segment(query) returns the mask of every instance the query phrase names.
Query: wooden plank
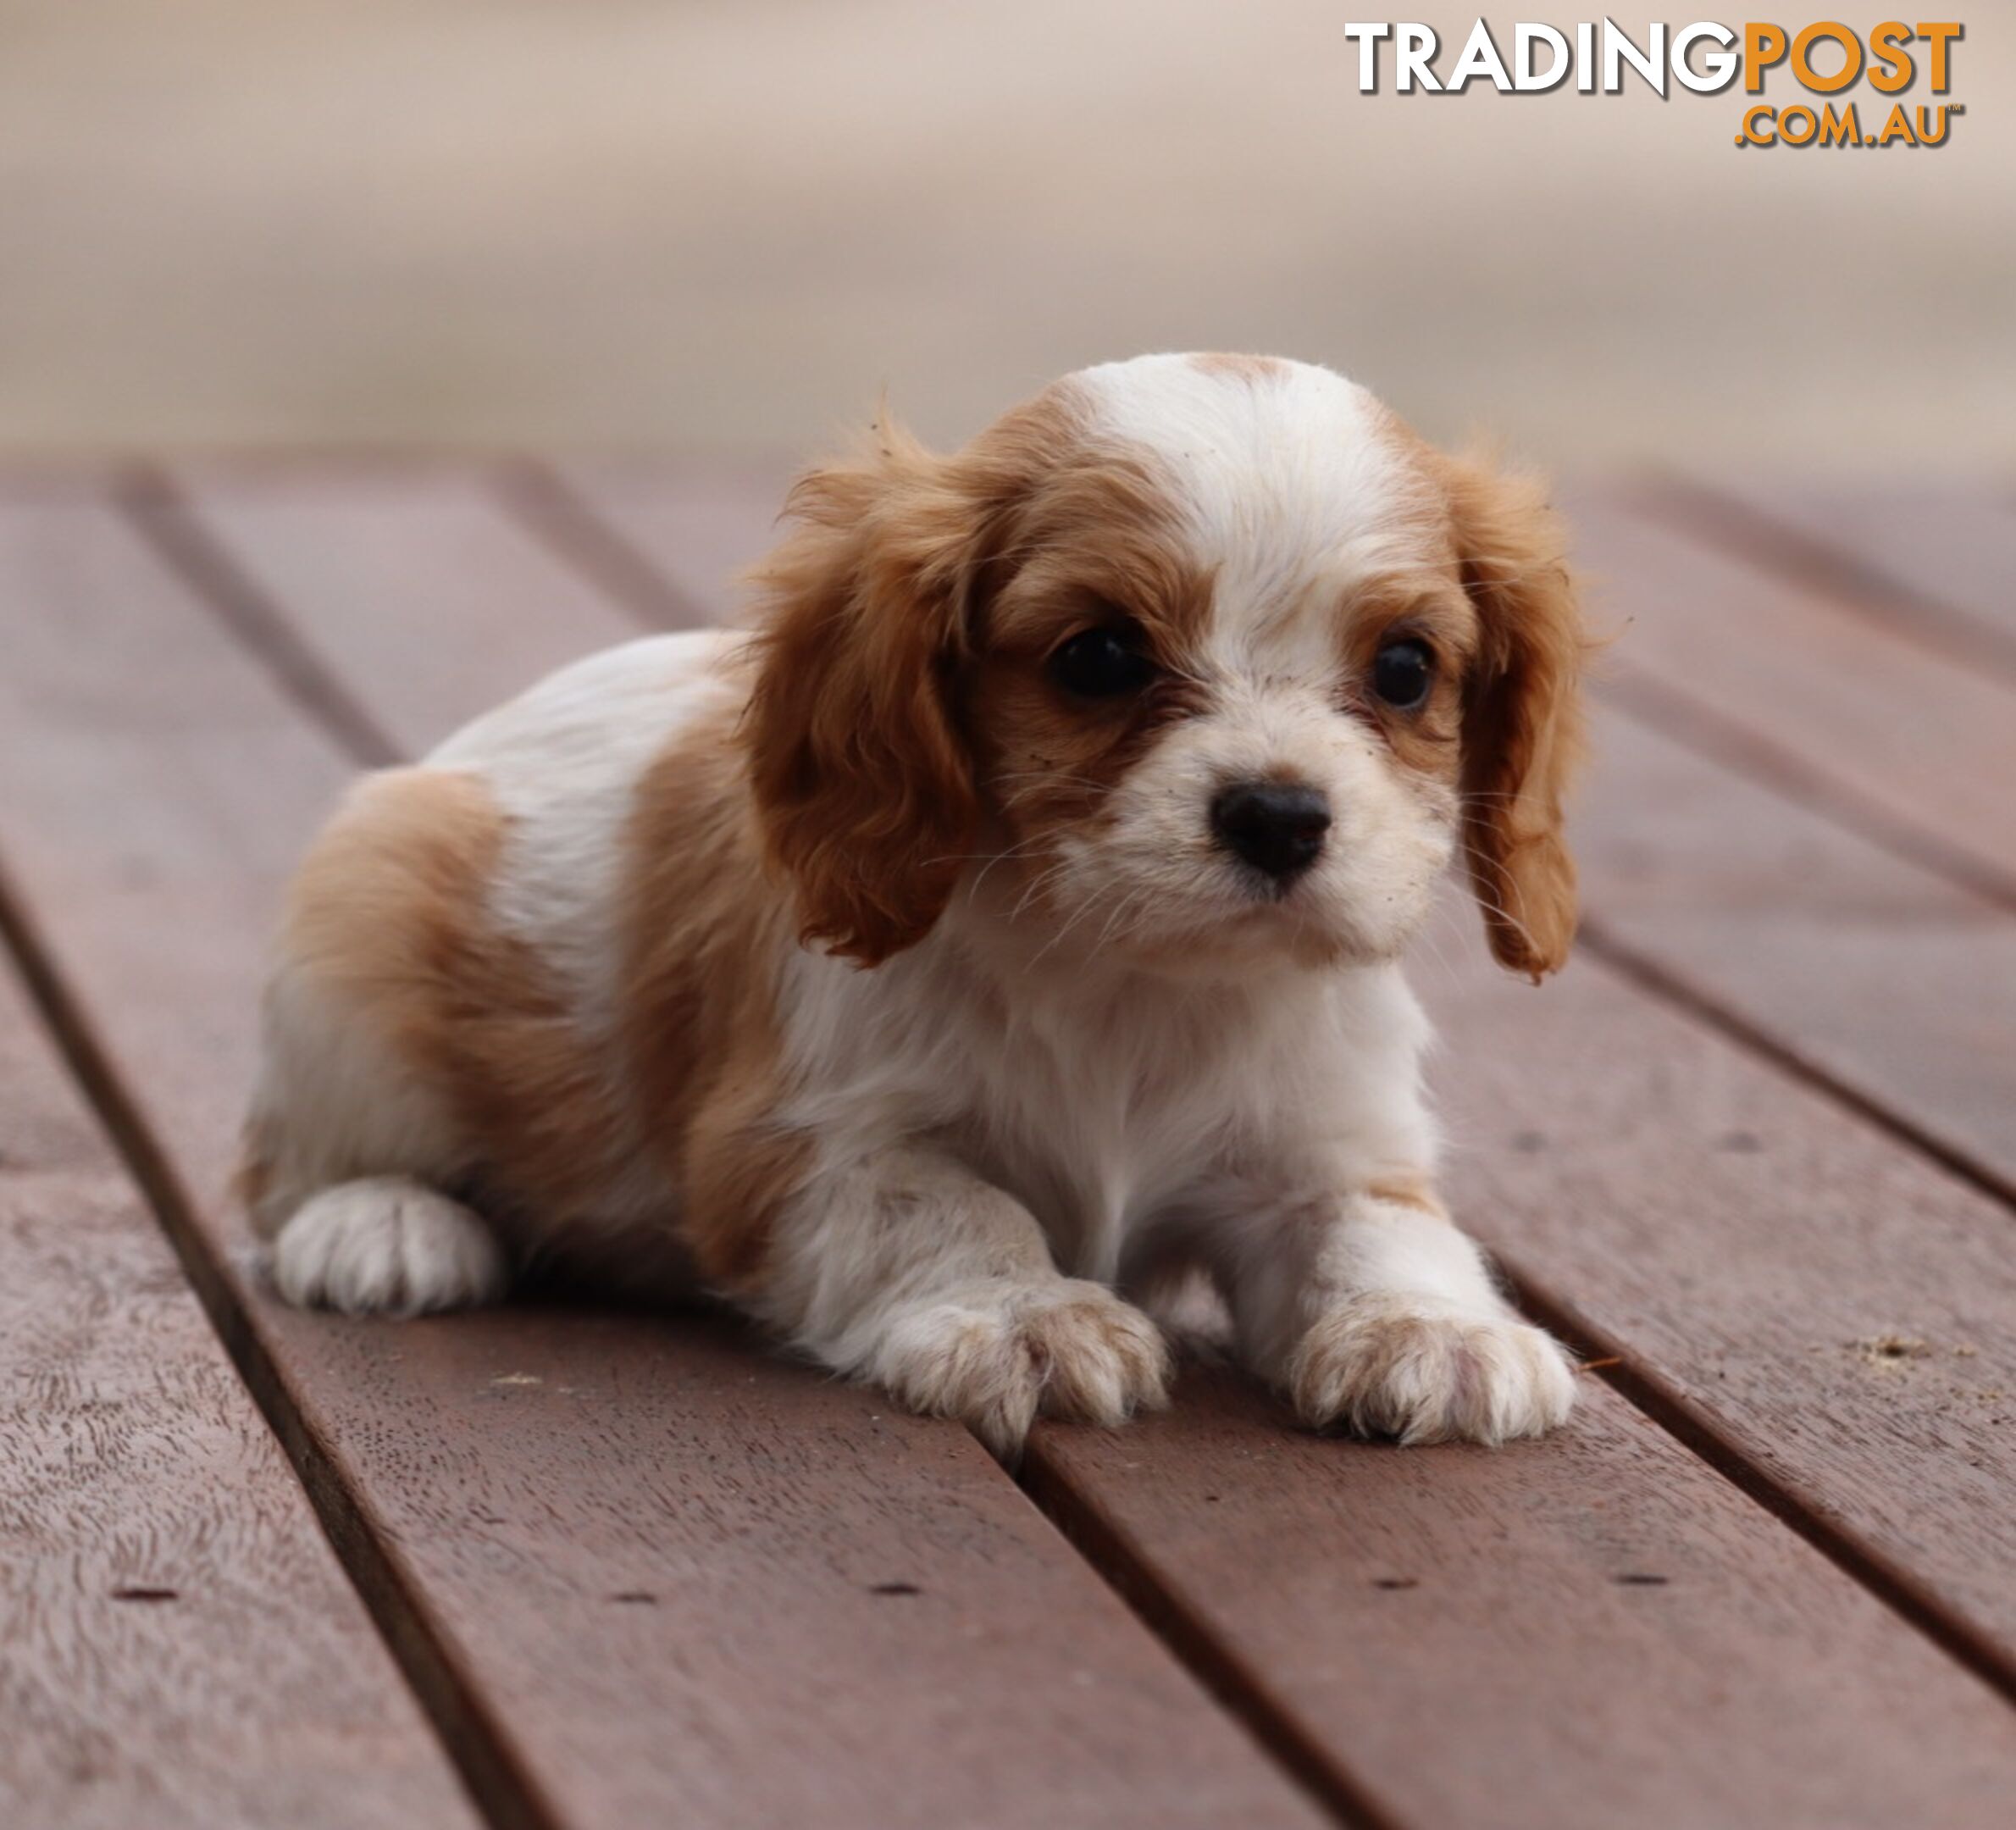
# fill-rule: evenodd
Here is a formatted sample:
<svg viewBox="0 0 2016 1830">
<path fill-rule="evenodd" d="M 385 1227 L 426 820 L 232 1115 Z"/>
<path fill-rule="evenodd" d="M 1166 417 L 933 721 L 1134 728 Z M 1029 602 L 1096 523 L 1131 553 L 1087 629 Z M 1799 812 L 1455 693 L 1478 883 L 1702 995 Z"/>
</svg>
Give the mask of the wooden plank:
<svg viewBox="0 0 2016 1830">
<path fill-rule="evenodd" d="M 1961 873 L 1985 880 L 2016 901 L 2016 801 L 2005 789 L 2016 776 L 2016 689 L 1992 674 L 1939 653 L 1915 637 L 1848 613 L 1821 593 L 1796 586 L 1676 531 L 1642 506 L 1586 491 L 1569 500 L 1581 562 L 1598 580 L 1598 617 L 1618 631 L 1603 667 L 1631 709 L 1751 768 L 1798 771 L 1803 788 L 1851 818 L 1921 835 Z"/>
<path fill-rule="evenodd" d="M 1413 1451 L 1342 1445 L 1282 1428 L 1273 1408 L 1242 1381 L 1195 1374 L 1179 1388 L 1175 1406 L 1119 1436 L 1044 1428 L 1038 1487 L 1102 1556 L 1151 1577 L 1204 1617 L 1219 1659 L 1249 1673 L 1304 1747 L 1352 1750 L 1374 1816 L 1400 1823 L 1503 1827 L 1801 1825 L 1889 1830 L 1898 1822 L 2006 1822 L 2013 1732 L 2006 1711 L 1758 1508 L 1731 1503 L 1726 1483 L 1605 1388 L 1595 1386 L 1572 1430 L 1539 1450 Z"/>
<path fill-rule="evenodd" d="M 2016 502 L 1990 485 L 1908 480 L 1886 485 L 1809 483 L 1781 477 L 1730 484 L 1690 474 L 1659 493 L 1674 514 L 1763 563 L 1825 590 L 1869 614 L 1894 620 L 1960 657 L 2016 674 Z"/>
<path fill-rule="evenodd" d="M 237 1378 L 160 1233 L 64 1073 L 12 972 L 0 963 L 0 1808 L 12 1824 L 205 1830 L 261 1827 L 474 1826 L 477 1821 L 451 1768 L 338 1563 L 279 1445 Z"/>
<path fill-rule="evenodd" d="M 368 1325 L 285 1310 L 269 1300 L 244 1262 L 241 1224 L 221 1194 L 249 1063 L 252 994 L 279 884 L 351 765 L 302 721 L 289 695 L 160 568 L 129 526 L 97 502 L 0 507 L 0 600 L 10 604 L 8 666 L 0 675 L 0 848 L 131 1101 L 189 1193 L 190 1238 L 259 1355 L 346 1544 L 436 1715 L 454 1726 L 472 1781 L 499 1822 L 1000 1824 L 1310 1823 L 1312 1810 L 1126 1611 L 968 1437 L 757 1353 L 698 1321 L 524 1308 L 428 1323 Z M 540 574 L 491 602 L 501 644 L 512 618 L 566 614 Z M 405 676 L 462 690 L 451 668 L 410 655 Z M 419 616 L 416 628 L 446 640 L 449 623 Z"/>
<path fill-rule="evenodd" d="M 1959 1822 L 1993 1822 L 2016 1772 L 2016 1732 L 1994 1699 L 1843 1575 L 1660 1432 L 1603 1396 L 1569 1438 L 1498 1456 L 1410 1456 L 1295 1437 L 1277 1411 L 1235 1384 L 1205 1381 L 1168 1417 L 1116 1437 L 1046 1431 L 1036 1463 L 1047 1502 L 1081 1527 L 1114 1567 L 1146 1584 L 1143 1602 L 1271 1744 L 1326 1798 L 1407 1822 L 1499 1821 L 1502 1774 L 1519 1775 L 1518 1822 L 1613 1822 L 1622 1796 L 1635 1823 L 1872 1822 L 1931 1795 Z M 1356 1651 L 1390 1601 L 1355 1558 L 1366 1533 L 1384 1544 L 1438 1544 L 1454 1572 L 1439 1639 L 1391 1633 L 1377 1664 Z M 1654 1650 L 1662 1628 L 1631 1611 L 1617 1579 L 1678 1558 L 1687 1568 L 1687 1650 L 1665 1661 Z M 1520 1541 L 1541 1497 L 1559 1523 L 1535 1550 L 1536 1590 L 1503 1632 L 1501 1655 L 1483 1656 L 1463 1638 L 1504 1612 L 1503 1545 Z M 1650 1022 L 1672 1020 L 1629 989 L 1610 982 L 1592 1019 L 1597 1050 L 1642 1004 Z M 1454 1672 L 1475 1658 L 1475 1687 L 1462 1690 L 1466 1741 L 1460 1760 L 1438 1755 Z M 1470 1043 L 1509 1069 L 1529 1059 L 1523 1023 L 1507 1021 Z M 371 695 L 363 658 L 346 665 L 331 629 L 310 619 L 307 634 L 327 644 L 347 690 Z M 1893 1690 L 1899 1670 L 1914 1697 L 1936 1696 L 1922 1725 L 1898 1732 Z M 1614 1206 L 1576 1216 L 1614 1242 L 1633 1210 Z M 1775 1080 L 1710 1037 L 1715 1069 Z M 1495 1220 L 1496 1190 L 1473 1187 L 1472 1217 Z M 1442 1469 L 1470 1467 L 1455 1512 Z M 1752 1738 L 1742 1759 L 1721 1751 L 1735 1722 Z M 1572 1689 L 1575 1705 L 1550 1712 L 1542 1702 L 1555 1687 Z M 1522 1190 L 1519 1211 L 1547 1206 L 1554 1190 Z M 1550 1056 L 1525 1090 L 1528 1105 L 1545 1092 Z M 1637 1326 L 1629 1313 L 1603 1312 L 1630 1337 Z M 398 613 L 357 602 L 343 617 Z M 1760 1614 L 1759 1584 L 1777 1603 Z"/>
<path fill-rule="evenodd" d="M 1819 1073 L 1894 1117 L 1929 1145 L 2007 1194 L 2016 1185 L 2016 923 L 2008 909 L 1910 862 L 1619 712 L 1604 707 L 1596 726 L 1596 757 L 1576 818 L 1576 847 L 1590 917 L 1600 934 L 1679 982 Z"/>
</svg>

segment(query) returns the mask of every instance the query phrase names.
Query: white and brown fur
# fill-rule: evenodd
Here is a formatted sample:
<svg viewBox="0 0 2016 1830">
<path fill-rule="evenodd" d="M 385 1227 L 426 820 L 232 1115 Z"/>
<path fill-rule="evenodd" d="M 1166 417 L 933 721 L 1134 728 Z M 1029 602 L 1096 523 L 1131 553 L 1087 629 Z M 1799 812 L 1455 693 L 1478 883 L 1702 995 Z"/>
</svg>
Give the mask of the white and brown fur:
<svg viewBox="0 0 2016 1830">
<path fill-rule="evenodd" d="M 948 458 L 883 428 L 864 457 L 803 479 L 752 630 L 648 639 L 577 663 L 461 731 L 420 764 L 363 780 L 302 868 L 264 1005 L 264 1061 L 248 1125 L 244 1187 L 286 1296 L 356 1312 L 415 1312 L 500 1298 L 516 1269 L 551 1253 L 634 1286 L 683 1280 L 727 1298 L 806 1354 L 1015 1450 L 1037 1413 L 1111 1424 L 1164 1396 L 1168 1349 L 1139 1300 L 1200 1271 L 1223 1293 L 1242 1356 L 1314 1425 L 1493 1443 L 1559 1423 L 1572 1400 L 1570 1362 L 1513 1312 L 1433 1194 L 1437 1138 L 1420 1086 L 1426 1026 L 1398 965 L 1446 865 L 1462 855 L 1501 961 L 1537 979 L 1561 964 L 1574 929 L 1574 876 L 1559 829 L 1583 645 L 1557 524 L 1531 484 L 1432 452 L 1362 390 L 1324 369 L 1254 358 L 1163 356 L 1070 376 Z M 1213 840 L 1206 809 L 1227 782 L 1306 783 L 1326 796 L 1335 821 L 1315 864 L 1285 890 L 1262 884 Z M 1074 702 L 1046 665 L 1074 633 L 1127 617 L 1157 668 L 1152 685 L 1120 703 Z M 1371 657 L 1396 629 L 1430 645 L 1437 681 L 1421 710 L 1397 713 L 1367 690 Z"/>
</svg>

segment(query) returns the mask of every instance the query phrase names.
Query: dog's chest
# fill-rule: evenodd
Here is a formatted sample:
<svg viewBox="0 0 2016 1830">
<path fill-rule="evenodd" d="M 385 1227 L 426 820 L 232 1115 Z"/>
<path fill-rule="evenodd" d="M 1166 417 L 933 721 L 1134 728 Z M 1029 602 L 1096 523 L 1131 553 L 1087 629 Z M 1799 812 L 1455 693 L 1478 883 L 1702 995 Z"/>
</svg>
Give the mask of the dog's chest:
<svg viewBox="0 0 2016 1830">
<path fill-rule="evenodd" d="M 972 1078 L 965 1091 L 962 1128 L 989 1175 L 1024 1202 L 1044 1224 L 1061 1266 L 1075 1274 L 1112 1280 L 1136 1234 L 1258 1137 L 1282 1071 L 1278 1037 L 1271 1056 L 1242 1012 L 1194 1013 L 1188 1021 L 1161 1022 L 1138 1010 L 1102 1024 L 1085 1011 L 1062 1023 L 1017 1023 L 965 1053 Z"/>
</svg>

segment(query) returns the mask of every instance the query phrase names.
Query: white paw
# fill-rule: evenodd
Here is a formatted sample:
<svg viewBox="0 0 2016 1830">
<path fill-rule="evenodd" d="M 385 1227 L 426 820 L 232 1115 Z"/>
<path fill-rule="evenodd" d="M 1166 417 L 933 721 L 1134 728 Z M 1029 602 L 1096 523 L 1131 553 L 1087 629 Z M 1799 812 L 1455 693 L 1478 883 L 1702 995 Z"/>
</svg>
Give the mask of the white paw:
<svg viewBox="0 0 2016 1830">
<path fill-rule="evenodd" d="M 1165 1403 L 1171 1365 L 1161 1333 L 1146 1315 L 1096 1283 L 1056 1278 L 1037 1284 L 990 1284 L 900 1311 L 891 1317 L 863 1372 L 912 1409 L 966 1422 L 998 1457 L 1013 1457 L 1038 1413 L 1108 1426 L 1118 1424 L 1136 1409 Z"/>
<path fill-rule="evenodd" d="M 296 1306 L 330 1307 L 348 1313 L 406 1316 L 481 1304 L 501 1296 L 508 1283 L 508 1267 L 502 1250 L 486 1224 L 468 1207 L 437 1190 L 406 1178 L 384 1177 L 355 1180 L 324 1189 L 308 1199 L 284 1225 L 273 1247 L 273 1278 L 282 1295 Z"/>
<path fill-rule="evenodd" d="M 1491 1445 L 1544 1433 L 1566 1421 L 1575 1399 L 1573 1367 L 1563 1350 L 1544 1332 L 1506 1316 L 1494 1316 L 1432 1297 L 1376 1292 L 1354 1298 L 1315 1323 L 1292 1356 L 1286 1382 L 1299 1415 L 1315 1428 L 1342 1422 L 1365 1435 L 1395 1437 L 1406 1445 L 1465 1439 Z"/>
</svg>

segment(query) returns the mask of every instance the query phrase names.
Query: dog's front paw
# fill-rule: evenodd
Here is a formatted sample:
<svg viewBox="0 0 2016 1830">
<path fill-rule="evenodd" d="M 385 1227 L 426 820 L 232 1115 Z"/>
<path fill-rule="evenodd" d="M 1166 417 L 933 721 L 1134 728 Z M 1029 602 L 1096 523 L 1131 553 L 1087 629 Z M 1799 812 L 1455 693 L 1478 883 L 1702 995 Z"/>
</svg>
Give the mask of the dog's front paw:
<svg viewBox="0 0 2016 1830">
<path fill-rule="evenodd" d="M 473 1211 L 444 1194 L 406 1178 L 387 1176 L 357 1179 L 324 1188 L 310 1197 L 288 1220 L 274 1244 L 272 1263 L 274 1284 L 287 1300 L 298 1306 L 332 1308 L 351 1315 L 381 1314 L 404 1317 L 485 1304 L 503 1295 L 510 1272 L 503 1250 L 487 1225 Z"/>
<path fill-rule="evenodd" d="M 968 1425 L 999 1458 L 1016 1455 L 1037 1414 L 1110 1426 L 1138 1410 L 1165 1402 L 1171 1359 L 1160 1332 L 1146 1315 L 1096 1283 L 1058 1278 L 1038 1285 L 1003 1285 L 917 1306 L 893 1318 L 867 1373 L 906 1405 L 926 1414 L 955 1417 Z"/>
<path fill-rule="evenodd" d="M 1542 1434 L 1566 1421 L 1574 1400 L 1574 1373 L 1566 1353 L 1546 1333 L 1510 1317 L 1485 1314 L 1431 1296 L 1371 1292 L 1352 1299 L 1316 1321 L 1299 1344 L 1287 1369 L 1288 1389 L 1299 1416 L 1315 1428 L 1343 1422 L 1361 1434 L 1393 1437 L 1408 1445 L 1465 1439 L 1491 1445 Z"/>
</svg>

